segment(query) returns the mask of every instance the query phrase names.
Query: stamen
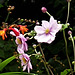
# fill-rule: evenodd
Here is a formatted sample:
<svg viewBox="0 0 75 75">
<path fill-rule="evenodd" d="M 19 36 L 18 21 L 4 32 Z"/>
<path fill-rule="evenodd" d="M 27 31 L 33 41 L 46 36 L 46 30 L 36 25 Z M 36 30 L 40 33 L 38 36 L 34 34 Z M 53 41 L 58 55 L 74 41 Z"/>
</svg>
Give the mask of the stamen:
<svg viewBox="0 0 75 75">
<path fill-rule="evenodd" d="M 47 34 L 51 31 L 48 29 L 46 29 L 45 32 Z"/>
<path fill-rule="evenodd" d="M 24 58 L 22 58 L 23 61 L 26 65 L 26 59 Z"/>
<path fill-rule="evenodd" d="M 17 39 L 18 44 L 22 44 L 21 40 L 18 38 Z"/>
</svg>

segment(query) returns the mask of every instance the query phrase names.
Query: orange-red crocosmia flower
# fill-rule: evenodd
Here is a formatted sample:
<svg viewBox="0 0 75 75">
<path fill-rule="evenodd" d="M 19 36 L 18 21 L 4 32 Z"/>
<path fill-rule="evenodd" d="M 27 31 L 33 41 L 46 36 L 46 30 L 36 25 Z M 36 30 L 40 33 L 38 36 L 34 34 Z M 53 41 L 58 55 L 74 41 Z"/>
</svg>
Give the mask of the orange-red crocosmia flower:
<svg viewBox="0 0 75 75">
<path fill-rule="evenodd" d="M 28 30 L 29 29 L 25 27 L 27 27 L 27 25 L 23 26 L 21 25 L 17 25 L 20 27 L 19 31 L 21 31 L 24 36 L 24 32 L 27 32 Z"/>
<path fill-rule="evenodd" d="M 8 30 L 5 28 L 2 30 L 0 30 L 0 36 L 2 36 L 2 39 L 5 40 L 5 36 L 7 39 L 6 31 Z"/>
<path fill-rule="evenodd" d="M 11 28 L 15 26 L 16 25 L 12 25 L 8 28 Z"/>
</svg>

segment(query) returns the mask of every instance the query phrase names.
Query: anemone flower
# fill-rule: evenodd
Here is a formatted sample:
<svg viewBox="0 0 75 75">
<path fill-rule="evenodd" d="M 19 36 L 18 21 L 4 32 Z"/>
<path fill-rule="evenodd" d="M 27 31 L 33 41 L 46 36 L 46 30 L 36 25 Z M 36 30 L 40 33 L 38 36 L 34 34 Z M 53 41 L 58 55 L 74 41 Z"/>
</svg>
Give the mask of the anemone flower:
<svg viewBox="0 0 75 75">
<path fill-rule="evenodd" d="M 19 56 L 19 57 L 21 61 L 21 66 L 23 67 L 23 71 L 27 70 L 25 69 L 27 68 L 29 74 L 30 70 L 31 68 L 32 70 L 32 67 L 29 56 L 27 54 L 23 54 Z"/>
<path fill-rule="evenodd" d="M 27 25 L 23 26 L 21 25 L 17 25 L 20 27 L 19 31 L 21 31 L 24 36 L 24 32 L 27 32 L 28 30 L 29 29 L 25 27 L 27 27 Z"/>
<path fill-rule="evenodd" d="M 16 36 L 16 40 L 15 41 L 17 45 L 18 45 L 17 50 L 20 54 L 24 53 L 24 51 L 28 51 L 28 46 L 26 42 L 28 40 L 21 34 L 20 34 L 19 30 L 16 28 L 11 28 L 9 29 L 13 31 L 10 32 L 11 35 Z"/>
<path fill-rule="evenodd" d="M 26 42 L 28 40 L 21 34 L 18 36 L 17 36 L 15 41 L 17 45 L 18 45 L 17 50 L 20 54 L 24 53 L 24 51 L 28 51 L 28 46 Z"/>
<path fill-rule="evenodd" d="M 62 28 L 62 24 L 58 24 L 56 19 L 55 21 L 52 15 L 49 22 L 44 20 L 42 22 L 42 26 L 35 26 L 34 29 L 37 34 L 36 35 L 34 38 L 39 42 L 41 43 L 45 42 L 43 43 L 49 43 L 49 44 L 53 42 L 55 40 L 55 36 L 58 31 Z"/>
<path fill-rule="evenodd" d="M 2 36 L 2 39 L 5 40 L 5 36 L 7 39 L 6 31 L 8 30 L 5 28 L 2 30 L 0 30 L 0 36 Z"/>
</svg>

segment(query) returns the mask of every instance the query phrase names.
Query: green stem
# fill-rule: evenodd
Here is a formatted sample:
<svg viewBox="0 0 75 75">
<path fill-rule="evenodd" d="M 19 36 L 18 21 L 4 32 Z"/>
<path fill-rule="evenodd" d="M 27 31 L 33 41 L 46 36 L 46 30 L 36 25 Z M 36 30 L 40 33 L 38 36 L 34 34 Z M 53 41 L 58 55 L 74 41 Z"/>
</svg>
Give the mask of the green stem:
<svg viewBox="0 0 75 75">
<path fill-rule="evenodd" d="M 9 11 L 7 16 L 5 20 L 6 23 L 9 17 L 10 11 Z"/>
<path fill-rule="evenodd" d="M 49 71 L 51 72 L 52 75 L 54 75 L 50 68 L 48 65 L 46 65 L 46 59 L 45 59 L 45 56 L 41 47 L 41 44 L 38 45 L 40 49 L 40 51 L 41 51 L 44 61 L 44 65 L 45 65 L 46 71 L 47 71 L 48 75 L 50 75 Z M 46 67 L 47 66 L 47 67 Z M 48 68 L 47 68 L 48 67 Z M 49 70 L 48 70 L 49 69 Z"/>
<path fill-rule="evenodd" d="M 47 10 L 46 13 L 50 16 L 51 16 Z"/>
<path fill-rule="evenodd" d="M 73 75 L 72 68 L 70 60 L 68 53 L 67 42 L 67 40 L 65 34 L 65 30 L 63 30 L 63 34 L 65 43 L 66 53 L 66 54 L 68 61 L 70 68 L 72 75 Z M 67 23 L 69 18 L 70 6 L 70 2 L 68 2 L 68 10 L 66 22 Z"/>
<path fill-rule="evenodd" d="M 43 61 L 44 65 L 46 70 L 48 74 L 49 75 L 50 75 L 50 74 L 47 67 L 46 66 L 46 62 L 45 64 L 44 59 Z"/>
<path fill-rule="evenodd" d="M 70 2 L 68 2 L 68 10 L 66 22 L 67 23 L 69 18 L 70 6 Z"/>
<path fill-rule="evenodd" d="M 63 34 L 65 43 L 66 53 L 66 54 L 68 61 L 71 71 L 71 72 L 73 75 L 72 68 L 70 60 L 68 53 L 67 42 L 65 34 L 65 31 L 63 29 Z"/>
<path fill-rule="evenodd" d="M 71 39 L 72 41 L 74 53 L 74 63 L 75 61 L 75 51 L 74 40 L 72 36 L 72 34 L 70 34 Z M 74 73 L 75 71 L 75 62 L 74 64 Z"/>
</svg>

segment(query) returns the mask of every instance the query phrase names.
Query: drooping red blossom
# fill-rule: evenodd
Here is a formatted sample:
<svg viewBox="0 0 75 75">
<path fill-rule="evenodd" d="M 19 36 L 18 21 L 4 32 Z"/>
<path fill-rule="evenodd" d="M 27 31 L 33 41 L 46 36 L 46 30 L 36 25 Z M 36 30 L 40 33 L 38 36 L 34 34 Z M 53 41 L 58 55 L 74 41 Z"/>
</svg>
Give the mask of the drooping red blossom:
<svg viewBox="0 0 75 75">
<path fill-rule="evenodd" d="M 7 39 L 6 31 L 8 30 L 5 28 L 2 30 L 0 30 L 0 36 L 2 36 L 2 39 L 5 40 L 5 36 Z"/>
<path fill-rule="evenodd" d="M 17 25 L 20 27 L 19 31 L 21 31 L 24 36 L 24 32 L 27 32 L 28 30 L 29 29 L 25 27 L 27 27 L 27 25 L 23 26 L 21 25 Z"/>
<path fill-rule="evenodd" d="M 11 30 L 15 33 L 16 36 L 19 36 L 19 32 L 17 31 L 13 28 L 8 28 Z"/>
</svg>

